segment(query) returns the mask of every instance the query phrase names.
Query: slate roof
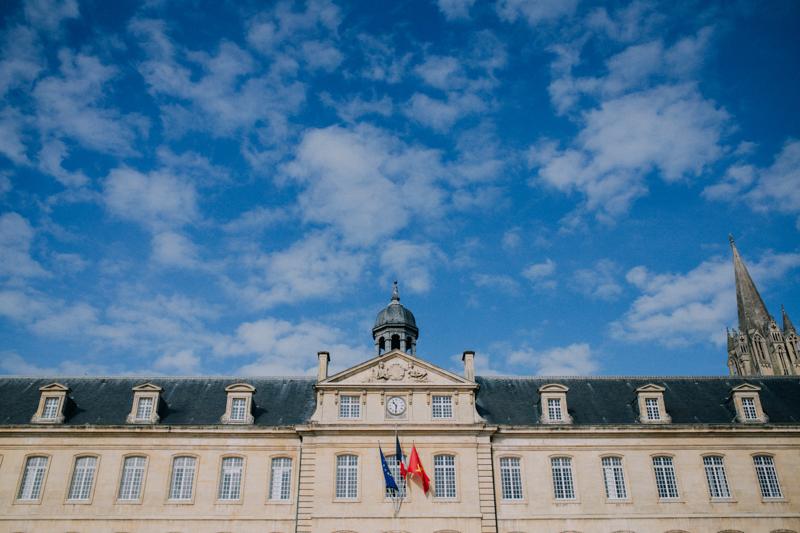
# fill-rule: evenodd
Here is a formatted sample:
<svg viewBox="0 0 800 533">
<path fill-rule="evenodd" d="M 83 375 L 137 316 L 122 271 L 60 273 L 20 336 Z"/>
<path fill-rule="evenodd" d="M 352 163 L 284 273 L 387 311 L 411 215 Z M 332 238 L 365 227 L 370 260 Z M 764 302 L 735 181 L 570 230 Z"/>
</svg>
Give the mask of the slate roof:
<svg viewBox="0 0 800 533">
<path fill-rule="evenodd" d="M 491 424 L 523 426 L 539 425 L 540 412 L 538 388 L 551 382 L 568 386 L 567 405 L 574 425 L 620 425 L 637 424 L 638 411 L 635 389 L 649 383 L 663 386 L 666 411 L 672 418 L 672 424 L 732 424 L 736 415 L 729 390 L 743 382 L 761 386 L 760 399 L 770 424 L 800 424 L 800 377 L 720 377 L 700 376 L 670 377 L 479 377 L 475 380 L 480 386 L 476 400 L 477 412 Z M 162 425 L 217 425 L 226 405 L 225 386 L 242 381 L 255 387 L 253 414 L 256 426 L 290 426 L 304 424 L 315 412 L 314 377 L 81 377 L 59 376 L 0 376 L 0 426 L 27 425 L 38 406 L 41 393 L 38 388 L 55 381 L 71 388 L 64 425 L 122 425 L 131 410 L 134 394 L 131 388 L 145 382 L 151 382 L 163 388 L 159 410 Z"/>
<path fill-rule="evenodd" d="M 800 424 L 800 377 L 794 376 L 712 377 L 708 376 L 654 377 L 546 377 L 475 377 L 480 386 L 476 400 L 477 412 L 491 424 L 528 426 L 538 424 L 540 412 L 538 388 L 549 383 L 558 383 L 569 387 L 566 397 L 568 412 L 573 418 L 573 425 L 624 424 L 636 424 L 638 413 L 635 389 L 650 383 L 662 386 L 666 411 L 672 418 L 672 424 L 732 424 L 736 414 L 729 389 L 746 382 L 762 387 L 759 393 L 763 411 L 769 418 L 769 424 Z"/>
<path fill-rule="evenodd" d="M 45 376 L 0 376 L 0 425 L 24 425 L 29 423 L 38 406 L 41 393 L 38 388 L 55 381 L 72 389 L 66 411 L 64 425 L 123 425 L 127 415 L 131 412 L 134 394 L 131 388 L 145 382 L 150 382 L 163 388 L 158 413 L 163 425 L 218 425 L 226 407 L 227 394 L 223 388 L 239 381 L 255 386 L 253 417 L 256 426 L 291 426 L 304 423 L 312 415 L 316 406 L 312 388 L 315 378 L 195 377 L 184 378 L 166 377 L 95 377 Z"/>
</svg>

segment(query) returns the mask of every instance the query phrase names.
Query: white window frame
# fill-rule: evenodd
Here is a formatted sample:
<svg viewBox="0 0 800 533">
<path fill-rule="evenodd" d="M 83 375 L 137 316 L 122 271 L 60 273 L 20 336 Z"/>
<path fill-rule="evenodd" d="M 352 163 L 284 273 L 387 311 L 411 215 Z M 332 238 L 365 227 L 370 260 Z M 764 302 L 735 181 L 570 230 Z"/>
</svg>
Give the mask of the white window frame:
<svg viewBox="0 0 800 533">
<path fill-rule="evenodd" d="M 547 402 L 548 408 L 548 416 L 550 421 L 562 421 L 563 417 L 562 418 L 561 398 L 548 398 Z"/>
<path fill-rule="evenodd" d="M 128 424 L 156 424 L 160 422 L 160 417 L 158 414 L 158 408 L 160 399 L 160 395 L 165 390 L 161 387 L 150 382 L 146 382 L 139 385 L 132 387 L 134 394 L 131 411 L 126 418 L 125 422 Z M 143 409 L 139 405 L 144 401 L 150 404 L 150 408 L 149 413 L 145 413 Z M 148 414 L 148 416 L 143 415 Z"/>
<path fill-rule="evenodd" d="M 193 503 L 195 490 L 195 481 L 197 473 L 198 457 L 191 455 L 180 455 L 173 457 L 170 478 L 169 490 L 167 499 L 168 503 Z"/>
<path fill-rule="evenodd" d="M 645 402 L 645 408 L 648 421 L 657 421 L 661 420 L 660 411 L 657 398 L 646 397 L 644 400 Z"/>
<path fill-rule="evenodd" d="M 703 464 L 709 489 L 709 493 L 712 500 L 729 500 L 732 498 L 730 488 L 728 481 L 723 457 L 718 455 L 707 455 L 703 457 Z"/>
<path fill-rule="evenodd" d="M 784 498 L 778 477 L 773 456 L 764 454 L 753 455 L 753 459 L 756 472 L 756 476 L 761 490 L 763 500 L 782 500 Z"/>
<path fill-rule="evenodd" d="M 148 457 L 143 455 L 130 455 L 123 457 L 122 468 L 120 474 L 120 480 L 117 488 L 116 501 L 123 504 L 138 503 L 142 501 L 143 494 L 148 462 Z M 135 492 L 131 489 L 136 488 L 136 498 L 122 496 L 124 495 L 130 496 Z M 125 490 L 127 485 L 129 489 Z"/>
<path fill-rule="evenodd" d="M 61 400 L 56 397 L 49 397 L 45 399 L 45 404 L 42 415 L 42 420 L 46 420 L 50 421 L 55 420 L 58 414 Z"/>
<path fill-rule="evenodd" d="M 65 418 L 64 410 L 68 397 L 68 393 L 72 391 L 70 388 L 56 382 L 54 382 L 38 388 L 41 392 L 40 400 L 36 411 L 30 419 L 30 423 L 41 424 L 60 424 L 64 422 Z M 47 404 L 55 399 L 58 401 L 55 414 L 46 418 L 44 417 Z"/>
<path fill-rule="evenodd" d="M 623 461 L 622 457 L 614 456 L 601 457 L 601 466 L 603 470 L 603 475 L 606 495 L 606 499 L 610 501 L 621 501 L 629 500 L 627 485 L 625 478 Z"/>
<path fill-rule="evenodd" d="M 540 398 L 538 408 L 541 410 L 540 423 L 545 424 L 571 424 L 574 418 L 568 413 L 567 398 L 567 393 L 570 389 L 562 384 L 554 383 L 549 383 L 539 388 L 538 391 Z M 559 410 L 554 403 L 551 409 L 551 400 L 557 400 Z"/>
<path fill-rule="evenodd" d="M 339 396 L 339 419 L 361 419 L 361 395 L 354 395 L 348 394 Z"/>
<path fill-rule="evenodd" d="M 231 421 L 242 422 L 246 420 L 247 402 L 246 398 L 231 398 Z"/>
<path fill-rule="evenodd" d="M 405 500 L 408 496 L 407 484 L 405 479 L 402 476 L 400 466 L 396 460 L 396 454 L 384 456 L 393 478 L 399 490 L 399 496 Z M 386 486 L 384 481 L 384 499 L 391 498 L 393 497 L 394 490 Z M 405 456 L 400 460 L 405 462 Z"/>
<path fill-rule="evenodd" d="M 751 424 L 767 423 L 769 418 L 763 411 L 760 400 L 760 387 L 746 382 L 730 389 L 734 406 L 736 413 L 736 421 L 740 423 Z M 750 408 L 751 406 L 755 411 L 755 416 Z M 745 405 L 745 400 L 748 400 L 747 407 Z"/>
<path fill-rule="evenodd" d="M 273 502 L 291 502 L 291 491 L 294 461 L 292 457 L 283 457 L 275 457 L 271 458 L 270 475 L 269 500 Z"/>
<path fill-rule="evenodd" d="M 637 404 L 639 411 L 639 416 L 636 421 L 645 424 L 670 424 L 672 421 L 671 416 L 667 413 L 664 400 L 664 392 L 667 388 L 651 383 L 646 384 L 646 385 L 639 387 L 634 391 L 637 395 Z M 653 407 L 652 400 L 655 400 L 658 411 L 658 417 L 653 417 Z"/>
<path fill-rule="evenodd" d="M 253 413 L 254 407 L 253 395 L 257 392 L 255 387 L 246 383 L 239 382 L 226 386 L 224 390 L 227 394 L 225 413 L 220 418 L 221 424 L 242 425 L 250 425 L 254 424 L 254 417 Z M 234 400 L 241 400 L 245 400 L 245 413 L 244 418 L 233 418 L 233 406 Z"/>
<path fill-rule="evenodd" d="M 433 419 L 453 419 L 454 410 L 453 407 L 453 395 L 433 395 L 431 403 L 431 415 Z"/>
<path fill-rule="evenodd" d="M 458 498 L 457 479 L 456 458 L 454 454 L 446 453 L 434 454 L 434 497 L 438 500 L 454 500 Z"/>
<path fill-rule="evenodd" d="M 657 493 L 659 500 L 679 500 L 680 496 L 674 464 L 674 458 L 670 456 L 660 455 L 652 457 L 653 468 L 656 484 Z"/>
<path fill-rule="evenodd" d="M 336 469 L 334 493 L 335 500 L 344 501 L 358 501 L 360 494 L 359 488 L 360 462 L 360 455 L 348 453 L 343 453 L 336 456 L 335 469 Z"/>
<path fill-rule="evenodd" d="M 572 467 L 572 457 L 559 456 L 550 458 L 554 500 L 559 501 L 576 501 L 577 499 L 575 488 L 573 468 Z"/>
<path fill-rule="evenodd" d="M 501 496 L 502 500 L 507 501 L 520 501 L 524 500 L 525 492 L 523 487 L 521 461 L 520 457 L 501 457 L 499 461 L 500 468 Z"/>
<path fill-rule="evenodd" d="M 224 504 L 233 504 L 241 502 L 242 498 L 242 490 L 244 478 L 244 457 L 238 456 L 222 456 L 220 463 L 220 471 L 217 495 L 217 502 Z"/>
<path fill-rule="evenodd" d="M 47 455 L 35 454 L 34 455 L 26 456 L 21 478 L 16 494 L 15 503 L 20 503 L 37 504 L 41 502 L 43 495 L 51 457 Z"/>
<path fill-rule="evenodd" d="M 71 476 L 66 499 L 68 503 L 87 503 L 92 500 L 97 470 L 99 463 L 99 457 L 95 455 L 82 455 L 74 458 L 73 469 Z M 93 462 L 90 466 L 81 463 L 85 462 Z"/>
</svg>

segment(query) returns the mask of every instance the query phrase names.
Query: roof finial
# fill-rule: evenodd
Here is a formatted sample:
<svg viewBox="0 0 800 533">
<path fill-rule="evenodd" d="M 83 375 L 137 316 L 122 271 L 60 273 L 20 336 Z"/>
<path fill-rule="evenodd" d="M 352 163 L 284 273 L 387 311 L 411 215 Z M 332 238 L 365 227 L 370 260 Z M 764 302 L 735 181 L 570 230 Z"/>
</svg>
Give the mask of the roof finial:
<svg viewBox="0 0 800 533">
<path fill-rule="evenodd" d="M 730 235 L 729 233 L 729 237 L 731 245 L 733 246 L 735 245 L 734 240 L 731 233 Z"/>
<path fill-rule="evenodd" d="M 400 301 L 400 299 L 398 291 L 397 281 L 395 279 L 394 284 L 393 294 L 391 300 L 394 301 Z"/>
</svg>

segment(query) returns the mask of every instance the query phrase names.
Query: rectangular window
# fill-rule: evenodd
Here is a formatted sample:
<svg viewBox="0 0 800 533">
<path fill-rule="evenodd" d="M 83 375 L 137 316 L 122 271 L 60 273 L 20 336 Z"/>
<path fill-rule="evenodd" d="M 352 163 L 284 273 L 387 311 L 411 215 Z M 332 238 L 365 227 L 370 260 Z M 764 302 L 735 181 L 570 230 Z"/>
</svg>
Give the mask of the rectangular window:
<svg viewBox="0 0 800 533">
<path fill-rule="evenodd" d="M 48 420 L 52 420 L 56 418 L 57 413 L 60 400 L 59 398 L 46 398 L 44 407 L 42 415 L 42 419 Z"/>
<path fill-rule="evenodd" d="M 169 500 L 191 500 L 193 487 L 196 459 L 193 457 L 176 457 L 173 462 L 172 476 L 169 495 Z"/>
<path fill-rule="evenodd" d="M 150 420 L 152 411 L 153 398 L 139 398 L 137 408 L 136 419 L 141 420 Z"/>
<path fill-rule="evenodd" d="M 731 496 L 727 480 L 726 474 L 722 457 L 704 457 L 703 461 L 708 482 L 710 493 L 712 498 L 730 498 Z"/>
<path fill-rule="evenodd" d="M 560 399 L 548 399 L 548 410 L 549 420 L 554 421 L 558 421 L 562 420 L 561 401 Z"/>
<path fill-rule="evenodd" d="M 246 408 L 246 400 L 242 398 L 236 398 L 232 400 L 231 413 L 231 420 L 236 420 L 241 421 L 245 420 Z"/>
<path fill-rule="evenodd" d="M 69 500 L 89 500 L 97 461 L 97 457 L 81 457 L 76 460 L 69 492 L 68 497 Z"/>
<path fill-rule="evenodd" d="M 645 403 L 647 415 L 647 420 L 661 420 L 660 411 L 658 405 L 658 399 L 654 398 L 646 398 Z"/>
<path fill-rule="evenodd" d="M 615 457 L 607 457 L 602 459 L 602 463 L 606 490 L 607 499 L 626 499 L 627 496 L 621 458 Z"/>
<path fill-rule="evenodd" d="M 118 498 L 120 500 L 139 500 L 140 494 L 144 471 L 146 460 L 144 457 L 129 457 L 125 459 Z"/>
<path fill-rule="evenodd" d="M 243 459 L 238 457 L 223 458 L 218 500 L 239 500 L 240 496 L 243 467 Z"/>
<path fill-rule="evenodd" d="M 516 458 L 501 458 L 500 461 L 502 496 L 503 500 L 519 500 L 523 499 L 520 459 Z"/>
<path fill-rule="evenodd" d="M 18 498 L 20 500 L 38 500 L 41 492 L 44 475 L 46 468 L 48 459 L 45 457 L 29 457 L 27 461 L 24 475 Z"/>
<path fill-rule="evenodd" d="M 391 473 L 399 490 L 399 496 L 404 499 L 407 495 L 407 491 L 406 480 L 402 477 L 400 465 L 396 459 L 396 455 L 393 455 L 385 457 Z M 389 498 L 395 496 L 394 489 L 387 487 L 385 489 L 385 497 Z M 402 457 L 401 461 L 405 459 Z"/>
<path fill-rule="evenodd" d="M 672 457 L 654 457 L 653 462 L 659 498 L 679 498 Z"/>
<path fill-rule="evenodd" d="M 358 456 L 346 455 L 339 455 L 337 459 L 336 492 L 336 498 L 350 499 L 354 499 L 358 497 Z"/>
<path fill-rule="evenodd" d="M 340 403 L 339 414 L 340 418 L 360 418 L 360 396 L 341 396 L 339 402 Z"/>
<path fill-rule="evenodd" d="M 763 498 L 782 498 L 782 493 L 778 481 L 774 464 L 773 458 L 768 456 L 755 456 L 754 460 L 756 471 Z"/>
<path fill-rule="evenodd" d="M 452 401 L 452 396 L 433 396 L 432 401 L 432 418 L 453 418 Z"/>
<path fill-rule="evenodd" d="M 571 462 L 571 458 L 553 458 L 551 461 L 555 498 L 558 499 L 575 499 Z"/>
<path fill-rule="evenodd" d="M 292 458 L 276 458 L 272 460 L 270 491 L 270 500 L 290 500 L 290 495 L 292 464 Z"/>
<path fill-rule="evenodd" d="M 745 420 L 757 420 L 758 418 L 754 400 L 753 398 L 742 398 L 742 404 Z"/>
<path fill-rule="evenodd" d="M 440 455 L 434 457 L 434 490 L 436 498 L 456 498 L 456 481 L 455 460 L 454 456 L 448 455 Z"/>
</svg>

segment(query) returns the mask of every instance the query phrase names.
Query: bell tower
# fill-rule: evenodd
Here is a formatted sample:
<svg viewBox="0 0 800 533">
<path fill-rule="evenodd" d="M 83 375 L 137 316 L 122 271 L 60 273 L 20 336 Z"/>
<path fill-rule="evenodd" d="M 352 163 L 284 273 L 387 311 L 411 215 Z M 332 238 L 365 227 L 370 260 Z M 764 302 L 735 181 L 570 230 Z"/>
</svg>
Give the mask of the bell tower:
<svg viewBox="0 0 800 533">
<path fill-rule="evenodd" d="M 375 343 L 376 356 L 394 349 L 398 349 L 412 355 L 416 355 L 415 350 L 417 340 L 419 333 L 413 314 L 400 303 L 397 281 L 394 281 L 394 288 L 390 304 L 378 314 L 373 332 Z"/>
</svg>

